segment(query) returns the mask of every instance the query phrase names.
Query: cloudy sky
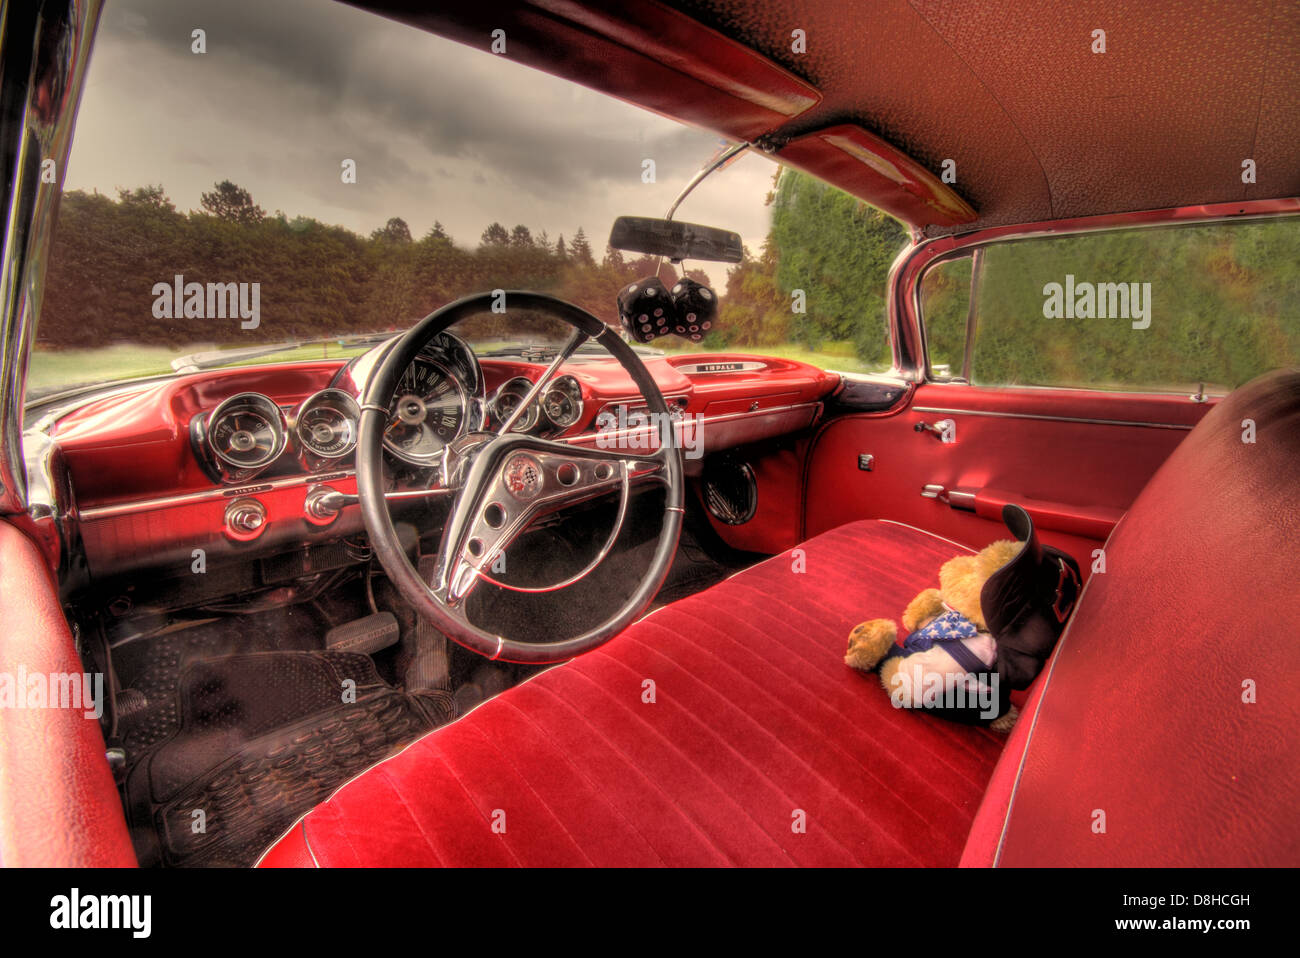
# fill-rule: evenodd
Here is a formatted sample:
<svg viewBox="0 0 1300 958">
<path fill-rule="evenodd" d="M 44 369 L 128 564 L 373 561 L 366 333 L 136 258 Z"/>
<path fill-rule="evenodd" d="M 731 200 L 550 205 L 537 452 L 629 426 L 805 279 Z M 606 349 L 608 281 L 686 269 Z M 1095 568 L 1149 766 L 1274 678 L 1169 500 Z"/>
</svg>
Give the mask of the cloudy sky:
<svg viewBox="0 0 1300 958">
<path fill-rule="evenodd" d="M 265 210 L 313 217 L 367 234 L 393 216 L 402 216 L 417 239 L 439 220 L 458 243 L 473 246 L 491 221 L 569 237 L 582 225 L 599 256 L 614 215 L 661 215 L 689 177 L 719 146 L 719 138 L 509 61 L 328 0 L 109 0 L 103 15 L 85 88 L 65 187 L 115 194 L 116 188 L 161 183 L 179 209 L 199 208 L 200 193 L 224 178 L 242 185 Z M 756 253 L 767 230 L 768 212 L 763 203 L 775 166 L 764 157 L 747 155 L 706 181 L 681 208 L 678 218 L 735 229 Z M 207 53 L 191 53 L 191 31 L 206 30 Z M 356 160 L 357 183 L 341 183 L 342 160 Z M 657 183 L 641 182 L 644 158 L 656 160 Z"/>
</svg>

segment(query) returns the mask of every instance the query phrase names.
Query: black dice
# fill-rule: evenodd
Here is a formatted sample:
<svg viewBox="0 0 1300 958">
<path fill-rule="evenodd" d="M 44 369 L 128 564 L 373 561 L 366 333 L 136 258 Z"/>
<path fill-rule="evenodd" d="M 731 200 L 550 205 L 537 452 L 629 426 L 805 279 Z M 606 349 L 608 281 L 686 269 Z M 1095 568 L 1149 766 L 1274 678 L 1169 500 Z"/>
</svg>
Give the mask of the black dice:
<svg viewBox="0 0 1300 958">
<path fill-rule="evenodd" d="M 624 288 L 617 298 L 618 311 L 624 328 L 634 340 L 643 344 L 675 330 L 677 324 L 672 299 L 663 283 L 657 277 L 646 277 Z"/>
<path fill-rule="evenodd" d="M 671 332 L 697 342 L 701 340 L 712 327 L 718 312 L 718 303 L 716 294 L 708 287 L 685 276 L 672 287 L 671 294 L 676 322 Z"/>
</svg>

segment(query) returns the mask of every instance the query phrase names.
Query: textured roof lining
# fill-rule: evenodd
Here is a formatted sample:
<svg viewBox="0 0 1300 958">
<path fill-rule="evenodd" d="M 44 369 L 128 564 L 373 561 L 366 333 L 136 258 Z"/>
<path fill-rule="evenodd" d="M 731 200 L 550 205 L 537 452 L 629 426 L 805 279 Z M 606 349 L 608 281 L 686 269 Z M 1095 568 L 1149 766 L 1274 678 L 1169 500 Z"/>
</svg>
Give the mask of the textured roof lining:
<svg viewBox="0 0 1300 958">
<path fill-rule="evenodd" d="M 729 137 L 750 139 L 772 131 L 783 141 L 848 123 L 875 135 L 938 176 L 946 159 L 956 163 L 955 190 L 980 213 L 973 223 L 925 227 L 926 236 L 1111 213 L 1300 196 L 1300 2 L 1291 0 L 1094 0 L 1084 3 L 1028 4 L 1021 0 L 642 0 L 613 5 L 591 0 L 347 0 L 451 38 L 486 48 L 490 26 L 508 29 L 512 58 Z M 821 92 L 821 101 L 807 109 L 771 112 L 754 90 L 804 94 Z M 830 172 L 827 180 L 862 196 L 863 180 Z M 1258 183 L 1242 183 L 1242 163 L 1254 159 Z M 1106 52 L 1093 52 L 1094 30 L 1105 30 Z M 806 51 L 792 50 L 793 30 L 805 31 Z"/>
<path fill-rule="evenodd" d="M 1241 0 L 1227 6 L 1206 0 L 1108 0 L 1071 4 L 1027 4 L 1019 0 L 688 0 L 669 2 L 811 81 L 824 93 L 822 104 L 783 127 L 781 134 L 795 136 L 838 123 L 853 122 L 896 145 L 935 173 L 946 158 L 957 161 L 957 189 L 981 212 L 976 228 L 1100 214 L 1300 195 L 1300 5 L 1291 0 Z M 808 50 L 800 55 L 790 50 L 792 29 L 805 30 Z M 1242 184 L 1242 160 L 1256 160 L 1258 183 Z M 1106 53 L 1092 53 L 1094 29 L 1106 30 Z M 969 226 L 928 227 L 927 236 L 966 230 Z"/>
</svg>

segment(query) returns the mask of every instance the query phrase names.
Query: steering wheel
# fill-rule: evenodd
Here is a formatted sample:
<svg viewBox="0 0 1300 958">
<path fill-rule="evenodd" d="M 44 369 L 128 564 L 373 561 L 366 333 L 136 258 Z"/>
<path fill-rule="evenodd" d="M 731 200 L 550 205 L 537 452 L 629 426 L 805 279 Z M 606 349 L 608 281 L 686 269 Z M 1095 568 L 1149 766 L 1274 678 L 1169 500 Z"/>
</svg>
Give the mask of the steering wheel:
<svg viewBox="0 0 1300 958">
<path fill-rule="evenodd" d="M 452 498 L 431 582 L 425 582 L 400 543 L 386 500 L 382 443 L 392 397 L 400 376 L 433 338 L 463 318 L 501 304 L 501 292 L 471 295 L 442 307 L 415 325 L 381 358 L 371 374 L 361 410 L 356 458 L 358 497 L 373 551 L 399 592 L 417 611 L 455 642 L 490 659 L 524 663 L 548 663 L 566 660 L 598 647 L 628 626 L 650 602 L 668 573 L 677 545 L 683 516 L 684 477 L 680 449 L 665 426 L 656 450 L 642 455 L 579 445 L 510 432 L 515 420 L 539 397 L 562 364 L 589 338 L 602 344 L 630 375 L 659 424 L 672 423 L 662 395 L 645 365 L 615 331 L 589 312 L 555 297 L 524 291 L 504 291 L 506 308 L 543 311 L 567 322 L 575 332 L 512 415 L 493 432 L 470 432 L 446 446 L 434 481 Z M 518 591 L 550 591 L 580 582 L 608 554 L 621 528 L 633 479 L 659 480 L 665 488 L 666 510 L 649 571 L 614 615 L 584 634 L 543 642 L 520 642 L 476 627 L 467 617 L 466 598 L 481 579 L 499 584 L 488 574 L 493 562 L 537 517 L 616 490 L 621 497 L 614 529 L 594 561 L 579 573 L 547 588 Z"/>
</svg>

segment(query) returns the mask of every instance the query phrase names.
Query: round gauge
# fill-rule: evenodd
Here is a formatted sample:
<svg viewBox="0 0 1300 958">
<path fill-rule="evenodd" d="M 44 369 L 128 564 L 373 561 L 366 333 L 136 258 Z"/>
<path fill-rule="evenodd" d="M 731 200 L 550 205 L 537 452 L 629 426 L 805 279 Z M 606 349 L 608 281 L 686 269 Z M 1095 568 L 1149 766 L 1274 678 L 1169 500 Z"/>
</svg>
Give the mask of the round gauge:
<svg viewBox="0 0 1300 958">
<path fill-rule="evenodd" d="M 572 376 L 565 376 L 558 379 L 545 394 L 542 401 L 542 407 L 547 416 L 557 428 L 566 429 L 574 425 L 581 416 L 583 407 L 580 385 Z"/>
<path fill-rule="evenodd" d="M 416 358 L 408 367 L 397 384 L 389 408 L 389 419 L 383 438 L 384 446 L 399 457 L 415 464 L 427 464 L 437 458 L 446 444 L 459 436 L 466 426 L 468 403 L 460 381 L 439 364 L 423 358 Z"/>
<path fill-rule="evenodd" d="M 492 401 L 492 413 L 497 423 L 503 423 L 512 416 L 533 386 L 533 382 L 523 377 L 517 377 L 503 384 L 497 391 Z M 536 400 L 513 426 L 511 432 L 523 433 L 531 431 L 538 423 L 540 416 L 540 408 Z"/>
<path fill-rule="evenodd" d="M 355 449 L 360 412 L 355 400 L 345 392 L 337 389 L 325 389 L 311 396 L 301 406 L 295 418 L 294 430 L 299 443 L 309 452 L 323 459 L 336 459 L 346 455 Z"/>
<path fill-rule="evenodd" d="M 214 454 L 225 463 L 239 469 L 258 468 L 271 462 L 283 451 L 286 441 L 283 414 L 277 405 L 268 397 L 255 393 L 244 393 L 228 398 L 213 411 L 206 431 L 208 443 Z"/>
</svg>

